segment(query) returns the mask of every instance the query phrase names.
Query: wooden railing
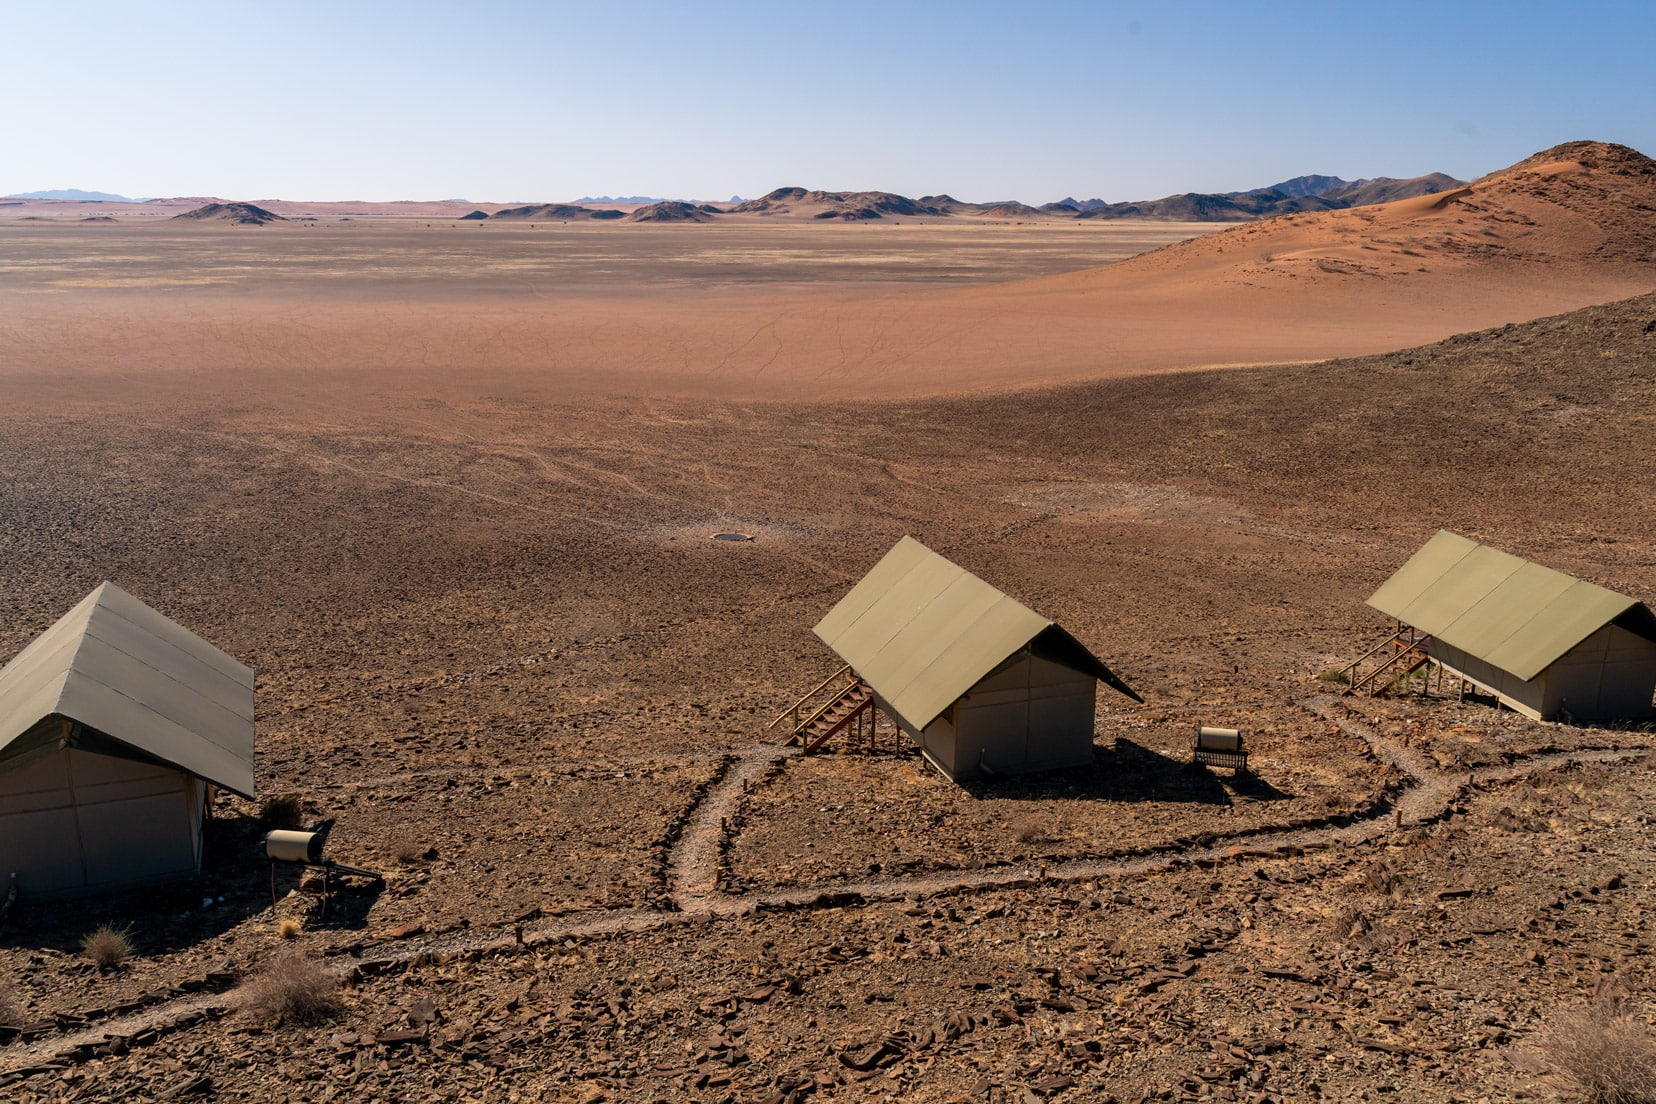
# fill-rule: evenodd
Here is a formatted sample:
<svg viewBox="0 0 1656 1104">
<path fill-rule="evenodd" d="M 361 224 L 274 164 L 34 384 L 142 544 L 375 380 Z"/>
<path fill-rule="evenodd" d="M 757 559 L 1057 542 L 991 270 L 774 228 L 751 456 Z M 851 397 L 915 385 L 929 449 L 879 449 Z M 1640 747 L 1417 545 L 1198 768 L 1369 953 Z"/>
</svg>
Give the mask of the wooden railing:
<svg viewBox="0 0 1656 1104">
<path fill-rule="evenodd" d="M 802 726 L 799 720 L 799 712 L 813 698 L 824 690 L 835 680 L 851 672 L 850 664 L 846 664 L 826 678 L 792 705 L 780 713 L 764 727 L 769 731 L 785 718 L 793 718 L 792 732 L 797 733 Z M 804 723 L 808 724 L 810 720 L 815 719 L 815 714 Z M 827 709 L 826 704 L 821 709 Z M 823 710 L 819 709 L 818 714 Z"/>
<path fill-rule="evenodd" d="M 1400 678 L 1405 678 L 1430 662 L 1430 657 L 1425 649 L 1431 638 L 1410 627 L 1399 624 L 1396 630 L 1383 641 L 1340 670 L 1347 684 L 1345 694 L 1352 694 L 1369 686 L 1381 676 L 1389 672 Z M 1376 668 L 1359 677 L 1358 672 L 1362 664 L 1387 648 L 1395 649 Z M 1404 671 L 1394 670 L 1405 658 L 1412 661 Z"/>
</svg>

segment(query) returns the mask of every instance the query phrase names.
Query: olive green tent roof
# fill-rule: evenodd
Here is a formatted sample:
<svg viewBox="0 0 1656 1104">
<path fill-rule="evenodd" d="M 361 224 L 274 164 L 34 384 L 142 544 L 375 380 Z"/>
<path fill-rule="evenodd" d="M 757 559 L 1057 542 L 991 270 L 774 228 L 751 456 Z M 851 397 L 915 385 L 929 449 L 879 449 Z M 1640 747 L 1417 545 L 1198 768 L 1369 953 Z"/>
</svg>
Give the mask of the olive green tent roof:
<svg viewBox="0 0 1656 1104">
<path fill-rule="evenodd" d="M 1614 622 L 1646 638 L 1656 640 L 1656 618 L 1643 602 L 1524 560 L 1450 532 L 1440 531 L 1367 600 L 1372 608 L 1528 682 L 1604 625 Z"/>
<path fill-rule="evenodd" d="M 815 633 L 862 677 L 899 718 L 920 731 L 997 666 L 1025 648 L 1057 663 L 1091 675 L 1136 700 L 1143 700 L 1065 630 L 906 535 L 815 627 Z"/>
<path fill-rule="evenodd" d="M 63 744 L 99 753 L 165 763 L 196 777 L 249 797 L 254 793 L 254 692 L 253 671 L 107 581 L 0 669 L 0 771 Z"/>
</svg>

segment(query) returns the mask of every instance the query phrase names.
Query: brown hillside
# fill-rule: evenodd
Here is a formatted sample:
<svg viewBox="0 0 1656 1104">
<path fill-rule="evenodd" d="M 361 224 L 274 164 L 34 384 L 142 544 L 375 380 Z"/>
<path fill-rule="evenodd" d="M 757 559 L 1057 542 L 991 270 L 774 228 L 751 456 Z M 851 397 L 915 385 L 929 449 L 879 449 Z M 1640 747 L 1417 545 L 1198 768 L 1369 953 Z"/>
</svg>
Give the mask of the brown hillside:
<svg viewBox="0 0 1656 1104">
<path fill-rule="evenodd" d="M 1562 144 L 1532 156 L 1506 170 L 1481 179 L 1471 186 L 1475 195 L 1503 200 L 1516 210 L 1540 219 L 1549 214 L 1571 216 L 1585 224 L 1575 228 L 1589 257 L 1610 261 L 1656 262 L 1656 160 L 1626 146 L 1600 142 L 1580 141 Z M 1597 236 L 1597 241 L 1589 245 L 1586 240 Z"/>
<path fill-rule="evenodd" d="M 1359 206 L 1390 202 L 1425 194 L 1433 194 L 1451 190 L 1462 186 L 1463 182 L 1442 173 L 1431 173 L 1423 176 L 1399 180 L 1383 178 L 1356 183 L 1329 196 L 1344 206 Z"/>
</svg>

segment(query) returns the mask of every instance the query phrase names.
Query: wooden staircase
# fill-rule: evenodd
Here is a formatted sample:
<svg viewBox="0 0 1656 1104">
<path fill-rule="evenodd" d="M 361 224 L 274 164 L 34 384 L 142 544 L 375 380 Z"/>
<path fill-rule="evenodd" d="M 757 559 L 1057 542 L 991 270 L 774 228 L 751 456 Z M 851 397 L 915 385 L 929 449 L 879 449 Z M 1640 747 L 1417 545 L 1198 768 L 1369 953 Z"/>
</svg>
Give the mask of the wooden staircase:
<svg viewBox="0 0 1656 1104">
<path fill-rule="evenodd" d="M 875 706 L 871 688 L 846 665 L 770 722 L 766 729 L 775 728 L 786 719 L 789 735 L 783 746 L 800 746 L 807 755 L 819 749 L 835 735 L 865 721 L 872 731 Z"/>
<path fill-rule="evenodd" d="M 809 754 L 819 749 L 822 745 L 873 709 L 872 690 L 859 679 L 851 683 L 800 726 L 786 742 L 787 746 L 801 745 L 805 754 Z"/>
<path fill-rule="evenodd" d="M 1341 694 L 1350 696 L 1366 690 L 1372 696 L 1383 696 L 1400 686 L 1407 686 L 1409 677 L 1434 662 L 1426 650 L 1430 637 L 1408 626 L 1399 625 L 1387 638 L 1341 670 L 1347 684 Z"/>
</svg>

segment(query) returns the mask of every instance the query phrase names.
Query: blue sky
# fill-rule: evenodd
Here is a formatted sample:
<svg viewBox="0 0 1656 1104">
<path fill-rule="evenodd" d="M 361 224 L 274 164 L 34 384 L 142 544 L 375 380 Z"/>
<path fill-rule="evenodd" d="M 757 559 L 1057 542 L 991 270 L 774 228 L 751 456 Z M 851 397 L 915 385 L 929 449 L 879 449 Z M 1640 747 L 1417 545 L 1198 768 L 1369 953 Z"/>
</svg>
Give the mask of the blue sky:
<svg viewBox="0 0 1656 1104">
<path fill-rule="evenodd" d="M 1384 4 L 1184 2 L 866 3 L 634 3 L 614 6 L 479 0 L 463 5 L 407 2 L 46 3 L 0 2 L 0 194 L 70 186 L 144 196 L 215 195 L 229 198 L 555 200 L 608 193 L 722 200 L 786 185 L 1045 202 L 1067 195 L 1122 200 L 1256 187 L 1308 172 L 1345 176 L 1482 175 L 1565 139 L 1617 140 L 1656 156 L 1656 2 L 1397 2 Z"/>
</svg>

